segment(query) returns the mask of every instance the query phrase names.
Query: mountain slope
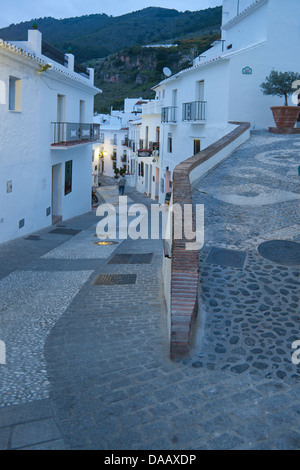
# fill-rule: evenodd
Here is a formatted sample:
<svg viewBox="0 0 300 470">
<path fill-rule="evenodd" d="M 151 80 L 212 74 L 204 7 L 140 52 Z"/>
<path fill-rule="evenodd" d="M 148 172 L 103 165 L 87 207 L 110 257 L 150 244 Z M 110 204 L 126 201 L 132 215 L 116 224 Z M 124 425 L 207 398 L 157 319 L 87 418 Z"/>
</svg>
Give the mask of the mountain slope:
<svg viewBox="0 0 300 470">
<path fill-rule="evenodd" d="M 192 12 L 180 12 L 176 10 L 152 7 L 116 17 L 109 16 L 105 14 L 97 14 L 59 20 L 49 17 L 37 19 L 38 28 L 43 34 L 44 40 L 63 51 L 67 51 L 70 46 L 79 62 L 107 56 L 120 50 L 120 43 L 123 48 L 130 47 L 136 44 L 150 44 L 164 42 L 171 43 L 176 40 L 192 35 L 199 37 L 205 33 L 218 31 L 221 23 L 221 7 L 211 8 L 204 10 Z M 27 30 L 31 28 L 33 21 L 21 23 L 0 29 L 0 38 L 7 40 L 26 40 Z"/>
<path fill-rule="evenodd" d="M 216 34 L 201 37 L 198 39 L 184 39 L 178 42 L 178 46 L 174 46 L 169 48 L 147 48 L 140 46 L 135 46 L 122 50 L 103 59 L 99 59 L 92 61 L 92 65 L 95 69 L 95 84 L 102 89 L 103 93 L 95 97 L 95 110 L 98 112 L 109 112 L 112 105 L 115 109 L 122 109 L 123 101 L 125 97 L 136 98 L 141 96 L 144 98 L 154 98 L 154 92 L 150 89 L 164 78 L 163 69 L 166 66 L 170 68 L 173 74 L 192 65 L 193 58 L 208 49 L 213 41 L 220 36 Z"/>
</svg>

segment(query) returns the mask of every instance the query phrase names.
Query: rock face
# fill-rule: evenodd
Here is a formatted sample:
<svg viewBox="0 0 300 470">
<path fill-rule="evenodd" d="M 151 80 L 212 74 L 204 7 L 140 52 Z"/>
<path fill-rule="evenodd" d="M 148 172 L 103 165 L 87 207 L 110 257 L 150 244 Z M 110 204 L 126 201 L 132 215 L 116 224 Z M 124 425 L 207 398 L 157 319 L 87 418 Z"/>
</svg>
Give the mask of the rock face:
<svg viewBox="0 0 300 470">
<path fill-rule="evenodd" d="M 198 38 L 177 40 L 178 44 L 171 47 L 145 47 L 136 45 L 119 51 L 106 57 L 93 60 L 91 65 L 95 68 L 95 84 L 103 90 L 103 94 L 95 99 L 95 110 L 99 112 L 109 112 L 111 106 L 118 108 L 122 106 L 125 97 L 131 97 L 142 96 L 145 98 L 153 98 L 154 94 L 151 90 L 153 86 L 160 82 L 164 78 L 163 71 L 163 67 L 169 67 L 173 74 L 192 65 L 194 57 L 200 54 L 209 48 L 211 43 L 219 36 L 211 31 L 209 34 Z"/>
</svg>

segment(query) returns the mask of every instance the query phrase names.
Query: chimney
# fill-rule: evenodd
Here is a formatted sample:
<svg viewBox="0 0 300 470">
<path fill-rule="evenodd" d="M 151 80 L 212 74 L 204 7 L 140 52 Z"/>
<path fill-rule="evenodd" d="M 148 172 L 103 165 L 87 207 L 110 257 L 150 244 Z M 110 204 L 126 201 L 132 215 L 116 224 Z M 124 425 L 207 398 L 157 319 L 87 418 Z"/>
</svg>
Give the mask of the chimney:
<svg viewBox="0 0 300 470">
<path fill-rule="evenodd" d="M 68 59 L 68 67 L 73 73 L 74 69 L 74 64 L 75 58 L 73 54 L 69 53 L 67 54 L 65 54 Z"/>
<path fill-rule="evenodd" d="M 94 68 L 87 68 L 87 69 L 89 72 L 89 78 L 90 80 L 92 85 L 94 85 Z"/>
<path fill-rule="evenodd" d="M 36 29 L 32 29 L 34 30 L 28 30 L 28 41 L 30 49 L 35 53 L 39 55 L 41 54 L 42 46 L 42 33 Z"/>
</svg>

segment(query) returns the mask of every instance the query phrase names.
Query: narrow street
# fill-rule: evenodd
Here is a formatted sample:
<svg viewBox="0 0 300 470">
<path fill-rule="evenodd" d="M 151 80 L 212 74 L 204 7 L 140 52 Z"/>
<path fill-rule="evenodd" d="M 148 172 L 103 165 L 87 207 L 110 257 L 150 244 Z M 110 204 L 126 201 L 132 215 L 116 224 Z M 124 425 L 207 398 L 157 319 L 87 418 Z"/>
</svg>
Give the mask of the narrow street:
<svg viewBox="0 0 300 470">
<path fill-rule="evenodd" d="M 189 357 L 171 363 L 169 357 L 166 308 L 164 302 L 161 269 L 163 250 L 161 240 L 111 240 L 115 244 L 97 245 L 96 226 L 98 219 L 94 210 L 84 215 L 0 246 L 0 340 L 5 341 L 7 364 L 0 367 L 0 449 L 156 449 L 300 449 L 300 367 L 292 363 L 292 341 L 300 340 L 299 317 L 299 265 L 292 265 L 293 256 L 289 258 L 284 249 L 274 250 L 281 260 L 275 262 L 266 259 L 256 250 L 261 243 L 278 239 L 299 242 L 300 201 L 300 183 L 297 172 L 300 139 L 255 132 L 249 141 L 197 184 L 193 192 L 194 202 L 205 204 L 205 245 L 200 254 L 201 292 L 200 310 L 193 346 Z M 118 197 L 114 179 L 104 178 L 98 191 L 100 202 L 116 204 Z M 152 200 L 126 186 L 129 203 L 141 203 L 150 208 Z M 216 252 L 219 248 L 239 252 L 235 254 Z"/>
</svg>

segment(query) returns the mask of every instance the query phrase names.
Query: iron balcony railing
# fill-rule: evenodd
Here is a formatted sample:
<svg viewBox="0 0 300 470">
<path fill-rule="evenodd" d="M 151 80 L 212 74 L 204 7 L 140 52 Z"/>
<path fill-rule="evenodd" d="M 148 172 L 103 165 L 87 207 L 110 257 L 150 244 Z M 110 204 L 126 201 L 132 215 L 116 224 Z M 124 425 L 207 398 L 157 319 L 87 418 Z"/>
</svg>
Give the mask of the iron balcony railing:
<svg viewBox="0 0 300 470">
<path fill-rule="evenodd" d="M 86 143 L 99 141 L 100 137 L 100 124 L 77 123 L 61 122 L 52 122 L 51 125 L 53 134 L 51 146 L 68 146 Z"/>
<path fill-rule="evenodd" d="M 68 67 L 68 57 L 62 52 L 52 46 L 43 40 L 42 41 L 42 54 L 60 64 L 64 66 Z"/>
<path fill-rule="evenodd" d="M 86 78 L 90 78 L 90 74 L 89 70 L 85 67 L 75 62 L 74 65 L 74 72 L 75 72 L 85 77 Z"/>
<path fill-rule="evenodd" d="M 116 154 L 112 154 L 111 156 L 111 160 L 116 161 L 117 159 L 117 155 Z"/>
<path fill-rule="evenodd" d="M 147 156 L 151 156 L 152 154 L 158 156 L 159 154 L 159 142 L 153 142 L 149 141 L 147 145 L 145 144 L 144 146 L 144 141 L 140 139 L 139 144 L 140 142 L 140 146 L 137 152 L 145 154 Z"/>
<path fill-rule="evenodd" d="M 54 47 L 43 40 L 42 41 L 42 54 L 60 64 L 66 67 L 68 67 L 68 56 Z M 88 69 L 82 65 L 75 62 L 74 65 L 74 72 L 78 73 L 84 77 L 89 79 L 90 78 L 90 74 Z"/>
<path fill-rule="evenodd" d="M 185 121 L 202 121 L 206 120 L 206 106 L 207 102 L 205 101 L 193 101 L 195 102 L 184 103 L 183 106 L 183 113 L 182 120 Z"/>
<path fill-rule="evenodd" d="M 173 106 L 169 107 L 166 107 L 162 108 L 161 113 L 161 122 L 164 123 L 176 123 L 177 121 L 177 107 Z"/>
<path fill-rule="evenodd" d="M 111 139 L 110 142 L 111 145 L 117 145 L 118 143 L 117 144 L 117 139 Z"/>
</svg>

